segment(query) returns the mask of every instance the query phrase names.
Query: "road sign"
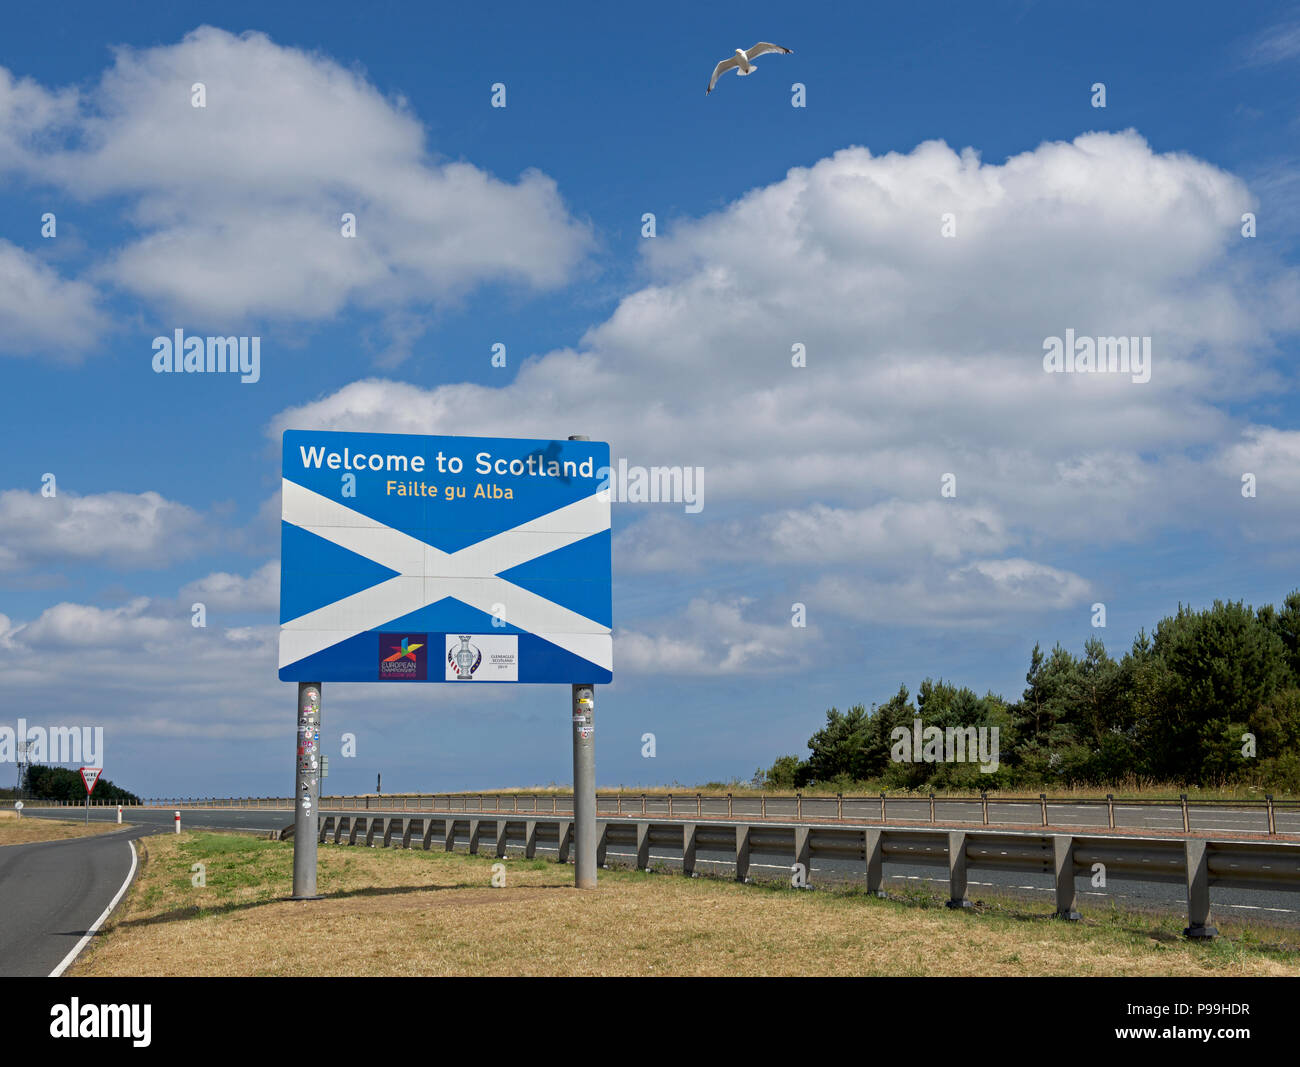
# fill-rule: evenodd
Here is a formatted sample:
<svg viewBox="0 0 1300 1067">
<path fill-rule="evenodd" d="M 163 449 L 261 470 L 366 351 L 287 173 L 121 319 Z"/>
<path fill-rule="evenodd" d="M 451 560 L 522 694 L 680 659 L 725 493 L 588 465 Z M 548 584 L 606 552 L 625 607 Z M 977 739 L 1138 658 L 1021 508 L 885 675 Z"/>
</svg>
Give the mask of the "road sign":
<svg viewBox="0 0 1300 1067">
<path fill-rule="evenodd" d="M 283 436 L 280 680 L 301 682 L 606 683 L 612 680 L 612 611 L 607 443 L 289 430 Z"/>
<path fill-rule="evenodd" d="M 88 767 L 81 767 L 80 772 L 88 797 L 93 790 L 98 780 L 102 773 L 102 768 Z"/>
</svg>

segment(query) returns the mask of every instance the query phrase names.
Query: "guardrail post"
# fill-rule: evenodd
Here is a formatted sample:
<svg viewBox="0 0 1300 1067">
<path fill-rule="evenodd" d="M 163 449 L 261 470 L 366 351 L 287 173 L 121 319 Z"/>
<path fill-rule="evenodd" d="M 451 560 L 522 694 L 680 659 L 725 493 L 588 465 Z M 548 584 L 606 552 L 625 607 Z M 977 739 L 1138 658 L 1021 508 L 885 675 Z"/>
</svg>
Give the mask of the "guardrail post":
<svg viewBox="0 0 1300 1067">
<path fill-rule="evenodd" d="M 727 800 L 728 802 L 727 809 L 728 818 L 733 816 L 733 797 L 731 793 L 727 793 Z"/>
<path fill-rule="evenodd" d="M 949 831 L 948 836 L 948 860 L 950 887 L 950 896 L 946 906 L 955 909 L 972 907 L 967 897 L 967 876 L 966 833 L 962 831 Z"/>
<path fill-rule="evenodd" d="M 881 814 L 880 817 L 882 825 L 886 824 L 886 796 L 885 792 L 881 792 L 880 797 Z"/>
<path fill-rule="evenodd" d="M 702 813 L 702 795 L 697 793 L 697 806 L 696 813 L 698 818 Z"/>
<path fill-rule="evenodd" d="M 1082 917 L 1076 909 L 1076 894 L 1074 870 L 1073 837 L 1066 835 L 1053 836 L 1055 879 L 1056 918 L 1073 921 L 1078 920 Z"/>
<path fill-rule="evenodd" d="M 531 859 L 535 858 L 537 838 L 537 820 L 529 820 L 525 822 L 525 858 Z"/>
<path fill-rule="evenodd" d="M 882 898 L 886 896 L 883 887 L 883 830 L 876 828 L 865 828 L 864 855 L 866 864 L 867 888 L 869 893 Z"/>
<path fill-rule="evenodd" d="M 929 795 L 929 820 L 932 825 L 935 821 L 935 795 L 932 791 Z"/>
<path fill-rule="evenodd" d="M 668 816 L 671 817 L 673 813 L 673 806 L 672 808 L 673 797 L 670 792 L 667 797 Z"/>
<path fill-rule="evenodd" d="M 1044 828 L 1048 826 L 1048 817 L 1046 796 L 1044 793 L 1040 793 L 1041 819 L 1041 824 Z"/>
<path fill-rule="evenodd" d="M 621 816 L 623 813 L 622 805 L 623 795 L 621 791 L 617 795 L 617 805 L 616 810 L 617 814 Z"/>
<path fill-rule="evenodd" d="M 1111 830 L 1115 829 L 1114 798 L 1112 794 L 1106 794 L 1108 814 L 1108 825 Z"/>
<path fill-rule="evenodd" d="M 987 792 L 981 792 L 982 822 L 985 826 L 989 825 L 988 798 Z"/>
<path fill-rule="evenodd" d="M 646 816 L 647 812 L 647 805 L 646 794 L 642 793 L 640 798 L 641 802 L 641 814 Z"/>
<path fill-rule="evenodd" d="M 1268 833 L 1273 836 L 1276 832 L 1274 802 L 1273 794 L 1266 794 Z"/>
<path fill-rule="evenodd" d="M 683 825 L 683 874 L 690 877 L 695 877 L 696 856 L 697 848 L 697 835 L 695 823 L 688 823 Z"/>
<path fill-rule="evenodd" d="M 766 807 L 766 798 L 765 794 L 760 794 L 761 808 L 761 818 L 767 818 Z"/>
<path fill-rule="evenodd" d="M 796 818 L 802 818 L 802 794 L 797 792 L 796 795 Z"/>
<path fill-rule="evenodd" d="M 1184 933 L 1189 939 L 1211 939 L 1217 936 L 1218 930 L 1210 925 L 1211 917 L 1209 891 L 1209 875 L 1206 839 L 1186 839 L 1185 844 L 1189 924 Z"/>
<path fill-rule="evenodd" d="M 810 843 L 810 828 L 805 826 L 795 828 L 795 864 L 802 865 L 805 885 L 811 884 Z"/>
<path fill-rule="evenodd" d="M 838 792 L 837 793 L 837 819 L 843 819 L 843 794 Z"/>
<path fill-rule="evenodd" d="M 739 882 L 747 882 L 750 863 L 750 824 L 741 824 L 736 827 L 735 880 Z"/>
<path fill-rule="evenodd" d="M 1184 833 L 1190 832 L 1189 822 L 1188 799 L 1187 794 L 1180 794 L 1180 799 Z"/>
<path fill-rule="evenodd" d="M 636 824 L 636 869 L 641 870 L 647 869 L 649 860 L 649 825 L 645 822 Z"/>
</svg>

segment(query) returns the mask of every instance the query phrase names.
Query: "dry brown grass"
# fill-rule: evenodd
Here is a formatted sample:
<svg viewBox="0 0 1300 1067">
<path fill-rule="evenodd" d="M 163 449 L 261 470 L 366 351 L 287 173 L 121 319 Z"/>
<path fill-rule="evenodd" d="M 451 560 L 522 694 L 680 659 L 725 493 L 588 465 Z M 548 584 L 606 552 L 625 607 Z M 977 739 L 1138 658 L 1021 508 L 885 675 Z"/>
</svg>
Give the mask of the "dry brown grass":
<svg viewBox="0 0 1300 1067">
<path fill-rule="evenodd" d="M 90 953 L 68 973 L 79 975 L 823 975 L 1300 975 L 1300 952 L 1262 949 L 1224 939 L 1208 946 L 1184 943 L 1176 922 L 1124 917 L 1064 925 L 1026 906 L 967 914 L 835 892 L 800 892 L 671 875 L 602 870 L 600 889 L 583 893 L 572 888 L 572 869 L 546 860 L 507 859 L 505 888 L 491 887 L 493 859 L 433 851 L 396 851 L 325 845 L 320 848 L 318 889 L 326 899 L 310 902 L 285 901 L 291 882 L 291 844 L 191 831 L 146 839 L 147 859 L 125 906 Z M 206 863 L 206 887 L 191 886 L 191 865 Z"/>
<path fill-rule="evenodd" d="M 66 821 L 27 817 L 20 819 L 8 819 L 0 823 L 0 846 L 67 839 L 119 830 L 125 828 L 114 823 L 92 822 L 87 825 L 79 821 Z"/>
</svg>

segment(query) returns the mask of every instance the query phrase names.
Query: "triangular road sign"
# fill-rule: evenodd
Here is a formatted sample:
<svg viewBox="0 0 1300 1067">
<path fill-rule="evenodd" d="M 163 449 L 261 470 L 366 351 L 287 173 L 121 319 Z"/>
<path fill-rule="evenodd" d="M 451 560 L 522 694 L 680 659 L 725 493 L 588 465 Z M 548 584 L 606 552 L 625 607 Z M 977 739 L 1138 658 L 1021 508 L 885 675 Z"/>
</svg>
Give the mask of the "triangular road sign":
<svg viewBox="0 0 1300 1067">
<path fill-rule="evenodd" d="M 102 768 L 92 767 L 81 767 L 80 772 L 88 796 L 92 792 L 98 780 L 102 773 Z"/>
</svg>

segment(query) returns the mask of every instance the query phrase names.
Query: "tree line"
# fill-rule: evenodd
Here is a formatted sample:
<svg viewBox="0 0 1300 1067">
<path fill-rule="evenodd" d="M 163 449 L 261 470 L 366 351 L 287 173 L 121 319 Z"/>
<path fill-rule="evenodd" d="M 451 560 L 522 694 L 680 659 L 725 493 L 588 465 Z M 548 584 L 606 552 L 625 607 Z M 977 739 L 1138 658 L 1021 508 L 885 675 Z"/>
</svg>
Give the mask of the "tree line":
<svg viewBox="0 0 1300 1067">
<path fill-rule="evenodd" d="M 79 772 L 64 768 L 33 764 L 26 768 L 23 780 L 23 791 L 25 798 L 32 800 L 54 800 L 72 803 L 84 803 L 86 796 L 85 786 Z M 139 797 L 102 777 L 96 783 L 91 796 L 94 800 L 121 803 L 139 803 Z"/>
<path fill-rule="evenodd" d="M 1180 605 L 1176 613 L 1161 620 L 1150 635 L 1143 628 L 1121 659 L 1112 658 L 1098 637 L 1089 638 L 1079 656 L 1058 645 L 1046 654 L 1038 643 L 1031 651 L 1025 689 L 1017 701 L 926 677 L 913 698 L 904 684 L 884 704 L 827 710 L 826 724 L 809 739 L 807 759 L 787 754 L 755 777 L 768 788 L 796 788 L 812 784 L 841 788 L 986 790 L 1061 785 L 1106 785 L 1135 780 L 1207 786 L 1248 783 L 1281 791 L 1300 791 L 1300 592 L 1288 594 L 1280 609 L 1218 601 L 1200 612 Z M 971 755 L 965 761 L 916 759 L 919 730 L 934 727 L 936 735 L 997 729 L 997 768 L 986 774 Z"/>
</svg>

